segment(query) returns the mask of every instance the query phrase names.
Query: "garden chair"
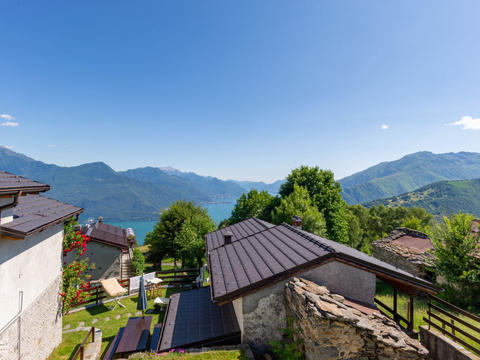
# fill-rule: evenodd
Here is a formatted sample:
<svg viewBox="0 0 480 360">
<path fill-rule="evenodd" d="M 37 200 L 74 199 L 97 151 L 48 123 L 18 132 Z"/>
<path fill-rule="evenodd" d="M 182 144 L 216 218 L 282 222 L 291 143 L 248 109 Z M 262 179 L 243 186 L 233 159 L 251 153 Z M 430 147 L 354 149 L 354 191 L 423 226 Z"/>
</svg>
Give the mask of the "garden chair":
<svg viewBox="0 0 480 360">
<path fill-rule="evenodd" d="M 120 302 L 118 297 L 122 296 L 123 295 L 127 292 L 127 289 L 123 288 L 118 282 L 116 278 L 108 278 L 110 279 L 102 280 L 100 281 L 103 288 L 107 295 L 114 298 L 115 305 L 111 307 L 111 311 L 115 309 L 117 305 L 119 305 L 125 309 L 125 305 L 124 305 Z"/>
</svg>

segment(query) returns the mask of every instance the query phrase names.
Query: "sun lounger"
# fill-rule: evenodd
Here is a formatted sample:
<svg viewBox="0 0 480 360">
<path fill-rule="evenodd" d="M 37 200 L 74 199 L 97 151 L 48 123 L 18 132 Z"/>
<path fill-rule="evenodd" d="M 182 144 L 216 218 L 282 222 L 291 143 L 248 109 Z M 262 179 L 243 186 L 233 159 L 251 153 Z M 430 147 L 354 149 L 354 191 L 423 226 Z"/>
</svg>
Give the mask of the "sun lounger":
<svg viewBox="0 0 480 360">
<path fill-rule="evenodd" d="M 111 310 L 115 309 L 116 306 L 119 305 L 122 307 L 126 307 L 119 301 L 118 297 L 124 295 L 127 291 L 127 289 L 123 288 L 118 282 L 116 278 L 109 278 L 111 279 L 101 280 L 101 284 L 104 290 L 107 294 L 109 296 L 114 298 L 115 305 L 111 308 Z"/>
</svg>

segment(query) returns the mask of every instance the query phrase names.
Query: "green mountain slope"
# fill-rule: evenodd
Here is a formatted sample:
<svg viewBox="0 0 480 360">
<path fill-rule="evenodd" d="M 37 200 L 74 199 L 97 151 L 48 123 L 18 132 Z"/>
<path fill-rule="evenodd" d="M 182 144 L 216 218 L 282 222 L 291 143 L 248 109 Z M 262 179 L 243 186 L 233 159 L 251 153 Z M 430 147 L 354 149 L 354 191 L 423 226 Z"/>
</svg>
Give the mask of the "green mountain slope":
<svg viewBox="0 0 480 360">
<path fill-rule="evenodd" d="M 100 162 L 87 164 L 75 167 L 63 167 L 47 164 L 32 159 L 4 148 L 0 148 L 0 169 L 40 181 L 51 185 L 51 190 L 46 194 L 50 197 L 85 208 L 84 217 L 95 217 L 102 216 L 110 221 L 133 220 L 154 220 L 158 218 L 158 212 L 175 200 L 183 199 L 198 202 L 211 200 L 209 196 L 190 185 L 186 186 L 181 180 L 177 182 L 173 179 L 169 179 L 163 183 L 153 184 L 124 176 L 116 172 L 105 164 Z"/>
<path fill-rule="evenodd" d="M 476 178 L 480 177 L 480 154 L 464 152 L 440 154 L 434 154 L 430 152 L 418 152 L 404 157 L 396 161 L 384 162 L 352 175 L 339 180 L 342 186 L 344 200 L 350 204 L 364 203 L 378 199 L 394 196 L 417 189 L 431 183 L 443 180 L 460 180 Z"/>
<path fill-rule="evenodd" d="M 185 188 L 189 188 L 196 191 L 200 191 L 209 196 L 212 200 L 222 198 L 236 198 L 244 192 L 244 189 L 238 185 L 230 181 L 224 181 L 214 177 L 206 176 L 201 176 L 191 172 L 181 172 L 174 169 L 168 170 L 161 170 L 160 168 L 148 167 L 143 167 L 129 170 L 118 173 L 138 180 L 158 184 L 162 184 L 173 181 L 177 184 L 181 183 Z"/>
<path fill-rule="evenodd" d="M 437 216 L 448 216 L 452 213 L 456 213 L 460 211 L 471 213 L 480 217 L 480 179 L 474 179 L 472 180 L 443 181 L 430 184 L 414 191 L 385 199 L 369 202 L 363 205 L 369 207 L 375 205 L 377 206 L 382 204 L 391 207 L 397 206 L 414 207 L 420 207 Z"/>
</svg>

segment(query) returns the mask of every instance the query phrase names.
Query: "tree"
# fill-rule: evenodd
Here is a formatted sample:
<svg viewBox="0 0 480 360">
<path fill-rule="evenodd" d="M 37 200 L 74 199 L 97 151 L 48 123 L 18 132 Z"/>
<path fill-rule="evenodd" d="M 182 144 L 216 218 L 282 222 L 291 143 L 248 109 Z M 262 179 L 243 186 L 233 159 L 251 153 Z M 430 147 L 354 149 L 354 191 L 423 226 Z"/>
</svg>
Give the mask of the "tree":
<svg viewBox="0 0 480 360">
<path fill-rule="evenodd" d="M 343 243 L 348 243 L 348 226 L 344 202 L 341 195 L 341 187 L 339 183 L 335 181 L 333 172 L 326 170 L 322 170 L 317 167 L 300 166 L 302 167 L 295 169 L 287 176 L 286 181 L 281 187 L 279 192 L 282 198 L 286 197 L 294 191 L 294 185 L 296 184 L 307 189 L 313 203 L 323 215 L 326 223 L 327 235 L 330 239 Z"/>
<path fill-rule="evenodd" d="M 185 222 L 180 231 L 176 236 L 175 241 L 179 248 L 179 255 L 182 260 L 182 264 L 186 267 L 199 267 L 203 265 L 203 261 L 205 254 L 206 249 L 205 244 L 205 239 L 197 233 L 194 226 L 189 222 Z"/>
<path fill-rule="evenodd" d="M 260 191 L 253 189 L 246 194 L 242 194 L 237 200 L 228 223 L 230 224 L 234 224 L 252 217 L 256 217 L 266 221 L 270 220 L 271 205 L 274 203 L 274 197 L 265 191 Z"/>
<path fill-rule="evenodd" d="M 291 223 L 292 217 L 295 216 L 302 218 L 302 228 L 307 231 L 321 236 L 325 236 L 326 230 L 325 220 L 323 216 L 312 202 L 309 195 L 308 191 L 304 188 L 295 184 L 292 193 L 281 199 L 280 205 L 272 211 L 272 221 L 277 224 L 284 222 Z"/>
<path fill-rule="evenodd" d="M 178 258 L 182 259 L 182 266 L 184 265 L 183 261 L 188 262 L 192 260 L 189 258 L 185 258 L 185 251 L 182 251 L 182 243 L 180 239 L 185 237 L 178 237 L 185 223 L 189 224 L 196 235 L 203 239 L 205 234 L 215 229 L 215 224 L 208 214 L 207 210 L 195 205 L 193 202 L 180 201 L 176 201 L 167 209 L 162 211 L 159 222 L 155 225 L 154 230 L 146 236 L 146 243 L 150 245 L 151 258 L 155 264 L 159 264 L 165 256 L 171 256 L 174 260 L 175 265 Z"/>
<path fill-rule="evenodd" d="M 434 227 L 429 236 L 433 243 L 435 248 L 435 256 L 434 267 L 436 274 L 446 280 L 441 284 L 446 290 L 443 295 L 450 301 L 462 306 L 463 305 L 469 306 L 480 305 L 478 294 L 480 290 L 480 269 L 478 257 L 472 256 L 478 248 L 478 235 L 471 231 L 472 222 L 474 218 L 472 215 L 461 213 L 456 214 L 452 214 L 450 218 L 444 217 L 443 222 Z"/>
<path fill-rule="evenodd" d="M 132 265 L 134 270 L 135 275 L 142 275 L 144 271 L 145 259 L 141 251 L 137 248 L 136 247 L 133 251 Z"/>
</svg>

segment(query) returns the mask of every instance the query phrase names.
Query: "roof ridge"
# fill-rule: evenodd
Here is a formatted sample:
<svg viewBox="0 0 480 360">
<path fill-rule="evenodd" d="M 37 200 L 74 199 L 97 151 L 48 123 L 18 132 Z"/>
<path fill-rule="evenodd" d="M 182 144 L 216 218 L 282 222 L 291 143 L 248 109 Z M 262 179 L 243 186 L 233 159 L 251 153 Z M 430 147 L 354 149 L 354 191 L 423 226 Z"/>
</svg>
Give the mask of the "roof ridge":
<svg viewBox="0 0 480 360">
<path fill-rule="evenodd" d="M 325 250 L 331 253 L 336 253 L 336 250 L 329 246 L 323 243 L 308 235 L 308 232 L 304 231 L 305 230 L 300 230 L 284 222 L 279 225 L 279 226 L 283 226 L 294 232 L 299 235 L 324 249 Z"/>
</svg>

